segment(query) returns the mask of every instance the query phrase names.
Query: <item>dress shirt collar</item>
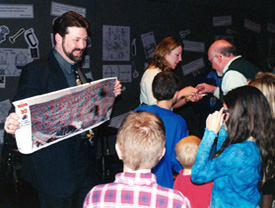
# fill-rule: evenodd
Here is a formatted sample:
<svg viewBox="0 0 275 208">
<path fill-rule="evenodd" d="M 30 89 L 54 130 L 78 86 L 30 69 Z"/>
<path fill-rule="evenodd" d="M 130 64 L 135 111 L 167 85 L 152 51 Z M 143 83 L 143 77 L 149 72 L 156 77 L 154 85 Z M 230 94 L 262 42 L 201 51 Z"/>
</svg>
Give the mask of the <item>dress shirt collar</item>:
<svg viewBox="0 0 275 208">
<path fill-rule="evenodd" d="M 243 56 L 240 55 L 238 56 L 237 56 L 230 60 L 226 65 L 223 70 L 223 74 L 227 71 L 231 63 L 235 60 Z M 219 73 L 217 74 L 220 76 L 221 76 Z"/>
<path fill-rule="evenodd" d="M 71 69 L 73 65 L 68 62 L 59 54 L 55 48 L 53 49 L 53 53 L 63 72 L 67 74 L 71 74 L 73 73 Z"/>
<path fill-rule="evenodd" d="M 115 179 L 115 183 L 126 184 L 134 186 L 135 185 L 151 185 L 156 184 L 156 177 L 154 174 L 150 173 L 137 173 L 124 172 L 116 174 Z"/>
</svg>

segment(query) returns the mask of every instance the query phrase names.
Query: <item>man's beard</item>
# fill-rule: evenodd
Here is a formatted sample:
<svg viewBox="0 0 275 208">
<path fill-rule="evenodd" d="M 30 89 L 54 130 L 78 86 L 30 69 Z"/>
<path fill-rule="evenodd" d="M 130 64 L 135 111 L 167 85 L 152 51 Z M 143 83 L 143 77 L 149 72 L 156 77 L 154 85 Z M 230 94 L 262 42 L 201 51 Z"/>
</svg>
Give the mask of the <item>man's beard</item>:
<svg viewBox="0 0 275 208">
<path fill-rule="evenodd" d="M 65 46 L 64 48 L 64 44 L 62 44 L 62 47 L 65 54 L 69 59 L 76 63 L 81 62 L 83 60 L 84 52 L 85 50 L 77 48 L 74 49 L 70 52 L 66 51 Z M 74 56 L 73 53 L 75 51 L 79 51 L 81 52 L 81 56 Z"/>
<path fill-rule="evenodd" d="M 83 58 L 83 54 L 84 50 L 79 49 L 75 49 L 71 52 L 68 52 L 64 50 L 65 55 L 71 60 L 77 63 L 82 61 Z M 81 56 L 74 56 L 73 53 L 75 51 L 81 51 L 82 52 Z"/>
</svg>

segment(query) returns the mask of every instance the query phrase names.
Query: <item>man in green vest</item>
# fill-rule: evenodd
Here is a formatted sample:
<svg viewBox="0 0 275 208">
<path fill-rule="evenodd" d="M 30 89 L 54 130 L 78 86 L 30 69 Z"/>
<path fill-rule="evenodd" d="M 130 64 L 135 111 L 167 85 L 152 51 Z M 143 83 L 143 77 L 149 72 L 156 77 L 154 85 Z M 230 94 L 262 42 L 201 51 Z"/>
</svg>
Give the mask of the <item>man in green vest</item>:
<svg viewBox="0 0 275 208">
<path fill-rule="evenodd" d="M 216 40 L 210 47 L 208 51 L 208 61 L 212 64 L 212 68 L 217 71 L 218 76 L 222 77 L 221 86 L 219 87 L 211 85 L 204 83 L 198 84 L 196 88 L 199 90 L 199 94 L 208 93 L 213 93 L 215 97 L 221 99 L 223 95 L 227 94 L 230 90 L 247 84 L 247 82 L 250 78 L 251 80 L 255 79 L 255 75 L 258 73 L 259 69 L 239 55 L 237 55 L 236 48 L 229 42 L 225 40 Z"/>
</svg>

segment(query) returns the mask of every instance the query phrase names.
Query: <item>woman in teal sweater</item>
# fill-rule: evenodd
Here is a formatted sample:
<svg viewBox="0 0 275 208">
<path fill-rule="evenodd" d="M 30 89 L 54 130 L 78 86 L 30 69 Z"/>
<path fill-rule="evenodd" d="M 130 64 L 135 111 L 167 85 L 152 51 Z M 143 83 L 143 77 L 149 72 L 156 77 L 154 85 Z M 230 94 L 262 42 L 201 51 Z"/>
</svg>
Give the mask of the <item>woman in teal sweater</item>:
<svg viewBox="0 0 275 208">
<path fill-rule="evenodd" d="M 271 114 L 270 107 L 265 97 L 259 90 L 254 87 L 248 86 L 243 86 L 230 91 L 224 98 L 224 106 L 221 110 L 209 115 L 206 122 L 206 129 L 201 143 L 198 150 L 196 159 L 192 169 L 191 180 L 196 183 L 202 183 L 213 180 L 214 182 L 212 192 L 210 207 L 220 208 L 221 207 L 236 207 L 255 208 L 259 202 L 260 196 L 258 189 L 258 183 L 262 180 L 262 184 L 274 177 L 274 169 L 275 165 L 274 158 L 274 143 L 275 139 L 274 128 L 274 121 Z M 216 137 L 218 137 L 217 148 L 217 152 L 213 158 L 209 158 L 210 152 L 213 144 Z"/>
</svg>

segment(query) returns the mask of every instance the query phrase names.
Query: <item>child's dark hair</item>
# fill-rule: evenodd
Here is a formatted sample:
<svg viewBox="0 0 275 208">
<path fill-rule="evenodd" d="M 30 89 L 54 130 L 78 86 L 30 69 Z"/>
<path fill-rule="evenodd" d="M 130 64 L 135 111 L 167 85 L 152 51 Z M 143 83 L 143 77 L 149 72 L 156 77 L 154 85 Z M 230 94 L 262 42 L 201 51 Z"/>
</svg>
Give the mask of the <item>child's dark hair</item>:
<svg viewBox="0 0 275 208">
<path fill-rule="evenodd" d="M 160 73 L 156 75 L 153 81 L 152 87 L 153 89 L 153 94 L 155 98 L 159 101 L 164 100 L 169 100 L 173 98 L 177 90 L 178 92 L 179 88 L 179 80 L 176 75 L 172 72 L 160 72 Z"/>
</svg>

